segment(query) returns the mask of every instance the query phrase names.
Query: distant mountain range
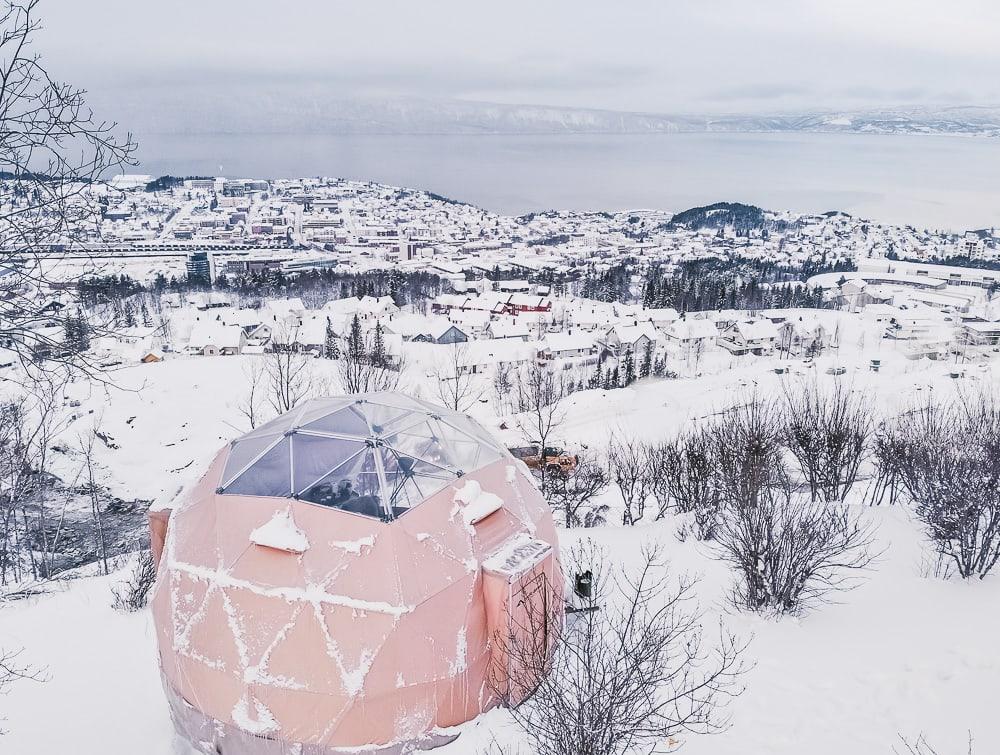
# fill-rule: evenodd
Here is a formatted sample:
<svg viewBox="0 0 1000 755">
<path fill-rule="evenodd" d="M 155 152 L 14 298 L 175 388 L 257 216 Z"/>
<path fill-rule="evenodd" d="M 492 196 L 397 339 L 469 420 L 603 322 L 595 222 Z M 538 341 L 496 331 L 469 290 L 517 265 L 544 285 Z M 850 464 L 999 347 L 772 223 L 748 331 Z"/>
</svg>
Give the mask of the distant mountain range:
<svg viewBox="0 0 1000 755">
<path fill-rule="evenodd" d="M 499 134 L 640 134 L 718 132 L 824 132 L 890 134 L 939 134 L 1000 137 L 1000 106 L 922 107 L 863 111 L 762 115 L 674 115 L 450 100 L 342 98 L 265 88 L 251 92 L 220 90 L 155 91 L 93 99 L 96 111 L 108 115 L 137 133 L 186 134 L 254 133 L 444 135 Z"/>
</svg>

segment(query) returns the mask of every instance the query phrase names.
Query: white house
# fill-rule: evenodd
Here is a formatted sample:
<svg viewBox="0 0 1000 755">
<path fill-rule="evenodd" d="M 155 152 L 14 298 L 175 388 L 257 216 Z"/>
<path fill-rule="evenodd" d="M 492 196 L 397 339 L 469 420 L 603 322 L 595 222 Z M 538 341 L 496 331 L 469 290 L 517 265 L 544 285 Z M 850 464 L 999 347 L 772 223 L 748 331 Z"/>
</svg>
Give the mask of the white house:
<svg viewBox="0 0 1000 755">
<path fill-rule="evenodd" d="M 822 351 L 829 343 L 827 332 L 823 325 L 811 319 L 807 320 L 801 317 L 784 321 L 779 327 L 779 335 L 777 346 L 779 350 L 795 356 L 811 355 Z"/>
<path fill-rule="evenodd" d="M 333 315 L 346 316 L 351 320 L 356 314 L 361 321 L 370 321 L 399 313 L 399 308 L 389 296 L 383 297 L 350 297 L 329 301 L 323 306 L 323 310 Z"/>
<path fill-rule="evenodd" d="M 726 327 L 719 336 L 719 344 L 734 355 L 743 355 L 749 353 L 760 356 L 773 353 L 779 334 L 776 326 L 770 320 L 759 319 L 757 320 L 740 320 Z"/>
<path fill-rule="evenodd" d="M 249 334 L 258 326 L 263 322 L 260 311 L 252 309 L 226 309 L 219 312 L 219 320 L 226 325 L 236 325 L 241 327 Z"/>
<path fill-rule="evenodd" d="M 650 322 L 657 330 L 662 330 L 668 327 L 679 319 L 679 313 L 674 308 L 650 308 L 641 310 L 638 314 L 639 319 L 643 322 Z"/>
<path fill-rule="evenodd" d="M 968 321 L 963 324 L 963 335 L 967 343 L 979 346 L 993 346 L 1000 345 L 1000 323 L 996 322 L 972 321 Z"/>
<path fill-rule="evenodd" d="M 534 344 L 520 341 L 516 339 L 491 339 L 482 341 L 472 341 L 459 357 L 460 361 L 459 368 L 460 372 L 478 374 L 500 366 L 516 368 L 531 362 L 536 357 L 536 348 Z"/>
<path fill-rule="evenodd" d="M 595 362 L 598 354 L 598 347 L 593 337 L 585 333 L 552 333 L 547 335 L 541 343 L 538 354 L 541 359 L 549 360 L 558 359 L 581 359 Z M 590 356 L 594 359 L 587 360 Z"/>
<path fill-rule="evenodd" d="M 238 326 L 229 326 L 217 321 L 199 321 L 194 325 L 188 342 L 187 353 L 208 356 L 241 354 L 246 344 L 246 333 Z"/>
<path fill-rule="evenodd" d="M 486 334 L 495 339 L 511 338 L 526 341 L 530 339 L 532 335 L 532 328 L 529 322 L 523 318 L 508 317 L 504 317 L 497 320 L 492 321 L 487 325 Z"/>
<path fill-rule="evenodd" d="M 300 297 L 280 299 L 270 299 L 264 302 L 262 309 L 265 315 L 270 315 L 278 320 L 287 321 L 292 317 L 300 317 L 306 309 Z"/>
<path fill-rule="evenodd" d="M 687 358 L 700 355 L 711 348 L 715 344 L 718 333 L 716 326 L 711 320 L 703 319 L 684 318 L 676 321 L 664 331 L 667 348 L 681 358 Z"/>
<path fill-rule="evenodd" d="M 491 321 L 490 314 L 484 311 L 473 310 L 475 311 L 452 310 L 448 314 L 448 320 L 459 327 L 463 332 L 475 338 L 479 338 L 485 335 L 490 325 Z"/>
<path fill-rule="evenodd" d="M 634 325 L 617 325 L 608 330 L 603 339 L 603 344 L 611 354 L 617 357 L 623 356 L 630 350 L 636 359 L 640 359 L 648 348 L 655 349 L 660 337 L 656 329 L 648 323 Z"/>
</svg>

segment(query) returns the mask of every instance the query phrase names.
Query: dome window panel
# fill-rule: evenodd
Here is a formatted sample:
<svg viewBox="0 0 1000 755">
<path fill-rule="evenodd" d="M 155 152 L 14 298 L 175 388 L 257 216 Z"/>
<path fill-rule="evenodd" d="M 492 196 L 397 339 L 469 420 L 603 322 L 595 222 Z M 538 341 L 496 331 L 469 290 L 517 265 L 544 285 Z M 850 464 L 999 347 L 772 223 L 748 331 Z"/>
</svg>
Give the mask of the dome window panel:
<svg viewBox="0 0 1000 755">
<path fill-rule="evenodd" d="M 222 477 L 223 486 L 227 485 L 248 468 L 252 463 L 272 446 L 281 440 L 282 434 L 269 434 L 255 437 L 246 437 L 232 444 Z"/>
<path fill-rule="evenodd" d="M 303 432 L 296 432 L 291 435 L 292 441 L 292 474 L 293 490 L 297 492 L 307 489 L 320 480 L 343 461 L 352 458 L 367 447 L 365 441 L 316 436 Z"/>
<path fill-rule="evenodd" d="M 255 461 L 241 474 L 224 488 L 222 492 L 231 495 L 239 495 L 281 497 L 290 497 L 291 491 L 290 438 L 284 437 Z"/>
<path fill-rule="evenodd" d="M 301 429 L 310 431 L 331 433 L 350 437 L 363 438 L 370 437 L 371 433 L 370 427 L 366 418 L 356 406 L 352 404 L 344 408 L 319 417 L 307 423 L 300 424 Z"/>
<path fill-rule="evenodd" d="M 308 502 L 383 519 L 386 513 L 383 503 L 380 473 L 372 449 L 366 448 L 364 450 L 337 467 L 299 493 L 298 498 Z"/>
</svg>

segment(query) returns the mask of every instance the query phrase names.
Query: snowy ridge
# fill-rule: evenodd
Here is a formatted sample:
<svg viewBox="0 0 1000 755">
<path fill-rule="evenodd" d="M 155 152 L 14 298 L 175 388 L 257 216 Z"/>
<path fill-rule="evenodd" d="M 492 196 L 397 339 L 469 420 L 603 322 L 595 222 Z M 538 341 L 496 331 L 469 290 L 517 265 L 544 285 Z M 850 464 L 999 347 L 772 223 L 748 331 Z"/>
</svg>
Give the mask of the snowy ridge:
<svg viewBox="0 0 1000 755">
<path fill-rule="evenodd" d="M 1000 106 L 929 106 L 852 111 L 744 114 L 650 113 L 447 99 L 345 97 L 319 89 L 310 92 L 267 89 L 256 85 L 252 93 L 235 90 L 188 91 L 174 101 L 170 91 L 159 92 L 159 105 L 154 111 L 140 103 L 116 103 L 122 122 L 130 123 L 138 132 L 189 134 L 235 134 L 260 133 L 361 135 L 366 134 L 414 135 L 425 134 L 455 135 L 470 134 L 659 134 L 720 131 L 735 132 L 839 132 L 897 134 L 953 134 L 1000 137 Z"/>
</svg>

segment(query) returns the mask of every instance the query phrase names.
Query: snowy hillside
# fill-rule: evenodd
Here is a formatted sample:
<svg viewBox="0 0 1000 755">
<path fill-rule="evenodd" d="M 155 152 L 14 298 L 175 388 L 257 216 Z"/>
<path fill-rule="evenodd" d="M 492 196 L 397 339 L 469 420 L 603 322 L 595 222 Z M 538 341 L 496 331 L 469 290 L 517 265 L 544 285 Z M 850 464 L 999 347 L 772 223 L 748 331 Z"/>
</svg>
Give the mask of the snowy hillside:
<svg viewBox="0 0 1000 755">
<path fill-rule="evenodd" d="M 719 735 L 684 737 L 684 751 L 696 755 L 891 753 L 900 733 L 912 738 L 922 733 L 944 753 L 963 752 L 968 731 L 974 734 L 978 754 L 1000 751 L 1000 728 L 992 695 L 1000 669 L 1000 650 L 993 630 L 1000 618 L 1000 582 L 997 577 L 965 583 L 928 577 L 928 549 L 919 527 L 905 507 L 885 506 L 863 509 L 878 530 L 879 557 L 857 588 L 796 618 L 766 619 L 732 610 L 725 601 L 733 576 L 710 544 L 678 540 L 673 517 L 627 529 L 615 523 L 597 529 L 560 531 L 563 547 L 590 536 L 618 562 L 634 562 L 643 543 L 660 542 L 666 548 L 674 573 L 700 576 L 696 597 L 706 612 L 704 624 L 710 632 L 718 621 L 749 643 L 745 691 L 730 704 L 731 727 Z M 7 733 L 0 741 L 4 753 L 73 752 L 82 755 L 125 755 L 139 750 L 150 755 L 173 754 L 173 735 L 158 675 L 150 614 L 124 615 L 111 609 L 111 588 L 124 572 L 56 583 L 49 594 L 5 605 L 0 616 L 0 643 L 24 647 L 23 660 L 45 666 L 48 682 L 22 682 L 1 703 Z M 209 454 L 246 428 L 236 405 L 243 390 L 245 357 L 178 357 L 162 363 L 132 367 L 115 375 L 120 387 L 109 392 L 78 383 L 71 388 L 83 409 L 104 407 L 104 428 L 120 448 L 101 448 L 101 462 L 112 489 L 148 499 L 168 495 L 198 475 Z M 872 393 L 881 411 L 895 411 L 913 396 L 954 391 L 949 364 L 907 361 L 903 353 L 885 347 L 879 374 L 856 368 L 865 334 L 856 330 L 844 334 L 841 352 L 820 357 L 815 364 L 785 360 L 792 377 L 775 374 L 773 359 L 709 363 L 700 377 L 641 381 L 624 390 L 576 392 L 566 400 L 567 421 L 561 435 L 582 447 L 599 448 L 612 432 L 659 439 L 757 389 L 775 395 L 784 381 L 841 363 L 851 367 L 845 380 Z M 441 751 L 442 755 L 476 755 L 487 751 L 493 739 L 528 751 L 504 711 L 494 711 L 460 728 L 459 740 Z M 472 411 L 490 429 L 513 442 L 484 403 Z M 995 367 L 971 371 L 965 381 L 974 385 L 998 380 Z M 430 399 L 431 382 L 421 375 L 410 389 Z"/>
</svg>

